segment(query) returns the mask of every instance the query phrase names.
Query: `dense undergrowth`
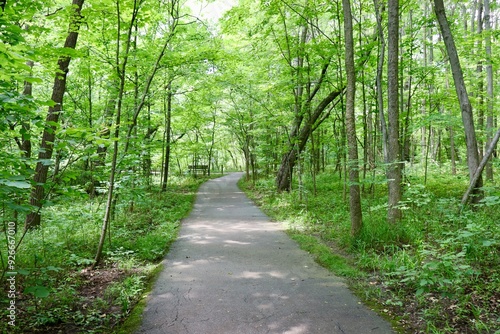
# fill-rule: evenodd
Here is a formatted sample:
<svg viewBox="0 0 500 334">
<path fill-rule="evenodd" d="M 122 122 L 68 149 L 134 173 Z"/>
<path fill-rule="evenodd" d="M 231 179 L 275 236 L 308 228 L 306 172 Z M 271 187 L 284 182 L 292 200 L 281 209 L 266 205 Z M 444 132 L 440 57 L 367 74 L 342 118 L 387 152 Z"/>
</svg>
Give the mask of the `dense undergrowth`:
<svg viewBox="0 0 500 334">
<path fill-rule="evenodd" d="M 46 208 L 43 213 L 43 223 L 40 228 L 25 235 L 16 253 L 16 318 L 15 327 L 7 324 L 9 310 L 8 283 L 4 287 L 0 299 L 0 333 L 19 333 L 111 333 L 129 314 L 142 296 L 152 278 L 159 270 L 163 258 L 170 244 L 176 237 L 180 220 L 190 212 L 197 187 L 205 180 L 189 178 L 173 179 L 167 192 L 162 193 L 157 189 L 148 190 L 144 188 L 128 189 L 127 193 L 120 196 L 104 250 L 104 259 L 101 265 L 93 271 L 88 269 L 93 262 L 100 234 L 104 207 L 104 196 L 99 196 L 90 201 L 87 196 L 74 194 L 54 197 L 52 206 Z M 2 239 L 1 252 L 5 258 L 7 243 Z M 16 233 L 17 241 L 22 237 L 22 227 Z M 2 270 L 7 265 L 3 257 Z"/>
<path fill-rule="evenodd" d="M 261 179 L 254 183 L 244 182 L 240 184 L 254 200 L 273 218 L 288 224 L 290 235 L 305 249 L 314 255 L 318 262 L 345 278 L 362 299 L 381 313 L 392 319 L 402 332 L 415 333 L 500 333 L 500 234 L 500 190 L 490 185 L 484 188 L 486 198 L 473 211 L 469 208 L 459 213 L 460 198 L 467 186 L 466 180 L 435 171 L 435 177 L 428 177 L 425 187 L 423 179 L 407 174 L 403 204 L 404 219 L 396 226 L 386 224 L 386 188 L 381 181 L 370 192 L 368 183 L 364 185 L 363 202 L 364 225 L 361 235 L 354 240 L 350 235 L 350 223 L 348 205 L 345 199 L 343 182 L 334 173 L 319 175 L 317 181 L 317 195 L 313 194 L 312 180 L 306 177 L 303 186 L 289 193 L 275 194 L 274 179 Z"/>
</svg>

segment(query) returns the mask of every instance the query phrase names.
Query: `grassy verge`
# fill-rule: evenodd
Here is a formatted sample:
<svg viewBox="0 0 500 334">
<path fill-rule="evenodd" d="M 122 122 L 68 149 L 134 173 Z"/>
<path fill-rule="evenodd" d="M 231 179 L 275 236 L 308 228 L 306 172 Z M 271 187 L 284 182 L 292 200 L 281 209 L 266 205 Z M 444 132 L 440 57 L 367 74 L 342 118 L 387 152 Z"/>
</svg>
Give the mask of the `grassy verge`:
<svg viewBox="0 0 500 334">
<path fill-rule="evenodd" d="M 408 180 L 402 205 L 404 217 L 399 225 L 391 226 L 386 223 L 386 191 L 382 183 L 371 192 L 363 194 L 364 226 L 360 237 L 354 240 L 350 235 L 350 224 L 348 207 L 343 195 L 343 184 L 337 177 L 325 174 L 318 177 L 317 194 L 313 194 L 312 181 L 307 179 L 301 193 L 297 191 L 280 194 L 275 193 L 273 179 L 262 179 L 253 184 L 243 182 L 239 184 L 269 216 L 288 225 L 290 235 L 321 264 L 347 280 L 353 290 L 368 304 L 393 321 L 402 332 L 415 333 L 500 333 L 500 267 L 500 227 L 497 222 L 500 215 L 500 193 L 496 187 L 485 188 L 486 198 L 473 212 L 469 210 L 458 214 L 457 208 L 462 191 L 466 188 L 466 182 L 442 175 L 438 177 L 429 177 L 426 185 L 417 177 Z"/>
<path fill-rule="evenodd" d="M 167 192 L 163 193 L 155 189 L 136 188 L 120 195 L 104 250 L 104 262 L 95 270 L 91 271 L 87 269 L 93 261 L 99 238 L 104 207 L 103 198 L 98 197 L 90 201 L 83 196 L 69 195 L 55 199 L 54 204 L 43 212 L 43 223 L 40 229 L 27 233 L 16 254 L 16 318 L 15 327 L 9 325 L 4 319 L 8 319 L 8 284 L 0 297 L 0 332 L 17 333 L 73 332 L 78 333 L 130 333 L 138 326 L 145 303 L 143 296 L 150 288 L 162 267 L 161 262 L 171 243 L 175 240 L 180 222 L 191 210 L 196 191 L 204 179 L 181 178 L 173 181 Z M 1 242 L 1 253 L 6 255 L 7 243 Z M 20 237 L 22 231 L 17 231 L 16 238 Z"/>
</svg>

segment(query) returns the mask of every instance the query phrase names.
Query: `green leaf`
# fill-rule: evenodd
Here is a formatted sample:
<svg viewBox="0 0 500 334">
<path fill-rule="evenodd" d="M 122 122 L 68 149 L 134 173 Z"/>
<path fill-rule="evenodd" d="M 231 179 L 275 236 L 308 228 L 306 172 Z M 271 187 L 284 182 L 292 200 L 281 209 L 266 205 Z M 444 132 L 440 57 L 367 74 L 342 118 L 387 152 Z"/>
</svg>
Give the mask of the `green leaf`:
<svg viewBox="0 0 500 334">
<path fill-rule="evenodd" d="M 485 247 L 489 247 L 495 244 L 495 242 L 491 240 L 483 240 L 482 245 Z"/>
<path fill-rule="evenodd" d="M 39 162 L 43 164 L 45 166 L 51 166 L 53 163 L 51 159 L 40 159 L 36 161 Z"/>
<path fill-rule="evenodd" d="M 49 289 L 43 286 L 32 286 L 27 288 L 26 288 L 24 292 L 33 294 L 35 297 L 39 298 L 43 298 L 47 297 L 50 293 Z"/>
<path fill-rule="evenodd" d="M 25 80 L 26 82 L 33 83 L 43 83 L 43 80 L 39 79 L 41 78 L 31 77 L 26 77 Z"/>
<path fill-rule="evenodd" d="M 62 270 L 61 268 L 52 266 L 47 266 L 45 269 L 48 271 L 53 271 L 58 272 Z"/>
<path fill-rule="evenodd" d="M 18 188 L 22 189 L 26 189 L 31 187 L 31 186 L 28 182 L 24 181 L 6 181 L 8 182 L 3 182 L 6 186 Z"/>
<path fill-rule="evenodd" d="M 17 269 L 17 273 L 23 275 L 27 276 L 28 275 L 31 273 L 27 270 L 23 269 Z"/>
</svg>

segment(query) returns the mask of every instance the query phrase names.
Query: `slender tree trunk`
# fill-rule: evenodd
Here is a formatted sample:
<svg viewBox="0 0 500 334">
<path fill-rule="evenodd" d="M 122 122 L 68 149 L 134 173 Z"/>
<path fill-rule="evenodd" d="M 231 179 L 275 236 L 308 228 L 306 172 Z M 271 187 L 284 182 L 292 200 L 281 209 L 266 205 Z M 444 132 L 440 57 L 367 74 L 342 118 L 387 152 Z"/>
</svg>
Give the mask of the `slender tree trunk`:
<svg viewBox="0 0 500 334">
<path fill-rule="evenodd" d="M 365 68 L 361 68 L 361 74 L 362 90 L 363 120 L 363 143 L 362 147 L 363 151 L 363 170 L 362 179 L 366 181 L 368 172 L 373 168 L 372 160 L 373 162 L 372 151 L 372 116 L 370 111 L 368 107 L 366 91 L 366 83 Z M 362 27 L 364 22 L 360 20 L 358 30 L 358 39 L 359 47 L 362 47 L 363 36 Z M 363 17 L 363 8 L 361 5 L 359 8 L 359 17 Z M 366 187 L 366 182 L 363 182 L 362 189 L 362 193 L 366 192 L 365 185 Z M 373 183 L 372 181 L 370 184 L 370 188 Z"/>
<path fill-rule="evenodd" d="M 317 194 L 317 186 L 316 175 L 318 171 L 319 173 L 319 154 L 317 154 L 318 150 L 316 147 L 316 136 L 311 135 L 311 152 L 310 169 L 313 186 L 313 195 L 316 196 Z M 319 134 L 317 137 L 319 138 Z"/>
<path fill-rule="evenodd" d="M 208 158 L 207 165 L 208 167 L 207 171 L 209 177 L 211 174 L 211 168 L 214 148 L 215 146 L 215 135 L 217 123 L 216 124 L 217 119 L 216 110 L 213 111 L 212 120 L 213 124 L 210 141 L 210 145 L 208 151 Z"/>
<path fill-rule="evenodd" d="M 454 135 L 454 131 L 452 126 L 451 126 L 447 129 L 449 129 L 450 145 L 450 151 L 451 167 L 451 171 L 452 175 L 456 175 L 456 153 Z"/>
<path fill-rule="evenodd" d="M 352 16 L 350 0 L 343 0 L 345 42 L 345 65 L 347 81 L 346 98 L 346 131 L 348 147 L 349 192 L 350 215 L 351 219 L 351 235 L 356 236 L 360 233 L 362 226 L 362 215 L 359 180 L 359 169 L 358 152 L 356 132 L 355 115 L 355 105 L 356 77 L 354 63 L 354 46 L 353 37 Z"/>
<path fill-rule="evenodd" d="M 388 5 L 388 87 L 388 164 L 387 168 L 388 190 L 388 213 L 387 217 L 389 223 L 397 223 L 401 218 L 401 211 L 399 207 L 399 203 L 402 197 L 402 179 L 399 137 L 399 92 L 398 88 L 399 82 L 399 0 L 389 0 Z"/>
<path fill-rule="evenodd" d="M 33 180 L 35 184 L 32 189 L 30 199 L 30 204 L 37 209 L 26 216 L 25 229 L 28 230 L 39 226 L 41 222 L 41 210 L 45 193 L 44 187 L 47 180 L 49 165 L 48 161 L 52 159 L 54 141 L 55 141 L 57 126 L 62 108 L 64 94 L 66 90 L 66 81 L 71 57 L 67 56 L 61 56 L 58 61 L 57 71 L 55 77 L 51 99 L 55 104 L 49 107 L 39 152 L 38 159 Z M 70 31 L 63 46 L 68 49 L 73 49 L 76 47 L 81 19 L 81 9 L 85 0 L 73 0 L 72 5 L 73 13 L 70 24 Z"/>
<path fill-rule="evenodd" d="M 165 118 L 165 147 L 164 164 L 162 184 L 162 192 L 165 192 L 167 188 L 169 175 L 170 166 L 171 144 L 171 121 L 172 99 L 173 96 L 172 91 L 172 81 L 170 80 L 167 84 L 166 88 L 167 92 L 165 110 L 166 111 Z"/>
<path fill-rule="evenodd" d="M 492 135 L 494 124 L 494 112 L 493 108 L 494 94 L 494 85 L 493 78 L 492 57 L 491 34 L 491 19 L 490 0 L 484 0 L 484 12 L 485 34 L 486 61 L 487 89 L 487 115 L 486 126 L 487 146 L 489 147 L 492 141 Z M 492 163 L 490 158 L 486 166 L 486 179 L 493 182 L 493 168 Z"/>
<path fill-rule="evenodd" d="M 136 107 L 133 115 L 127 132 L 124 150 L 125 155 L 128 152 L 133 131 L 137 124 L 138 118 L 146 102 L 151 85 L 156 74 L 158 70 L 161 66 L 161 61 L 166 53 L 171 41 L 175 34 L 177 27 L 179 24 L 179 10 L 180 4 L 178 0 L 170 0 L 170 15 L 169 30 L 168 34 L 165 39 L 164 43 L 161 50 L 157 57 L 152 69 L 149 75 L 146 80 L 145 86 L 140 100 Z"/>
<path fill-rule="evenodd" d="M 477 112 L 478 116 L 477 123 L 477 128 L 480 132 L 484 131 L 485 127 L 485 111 L 484 86 L 483 63 L 482 56 L 477 65 L 476 69 L 478 81 L 478 86 L 474 95 L 478 98 L 477 107 Z M 479 3 L 474 3 L 474 8 L 477 8 L 477 38 L 475 38 L 475 42 L 474 49 L 480 52 L 482 51 L 483 18 L 483 1 L 479 1 Z M 479 156 L 477 157 L 481 160 L 485 149 L 485 145 L 482 138 L 480 136 L 477 143 Z M 474 22 L 474 11 L 472 17 L 472 22 Z"/>
<path fill-rule="evenodd" d="M 120 2 L 116 1 L 117 15 L 117 29 L 118 33 L 117 37 L 116 54 L 116 67 L 117 75 L 120 80 L 120 84 L 118 92 L 117 106 L 116 113 L 113 148 L 113 154 L 112 158 L 108 192 L 100 239 L 94 262 L 91 267 L 92 271 L 98 264 L 99 266 L 102 257 L 102 253 L 107 232 L 108 232 L 113 210 L 115 201 L 114 194 L 115 180 L 117 169 L 120 127 L 122 107 L 126 77 L 126 70 L 129 57 L 129 53 L 131 45 L 132 33 L 133 26 L 138 14 L 138 0 L 134 0 L 133 10 L 130 25 L 128 29 L 124 57 L 120 65 L 120 60 L 121 18 Z"/>
<path fill-rule="evenodd" d="M 377 104 L 379 115 L 381 134 L 382 149 L 384 161 L 386 164 L 388 161 L 388 150 L 387 146 L 388 140 L 387 127 L 386 120 L 384 112 L 384 98 L 383 93 L 384 89 L 382 85 L 383 85 L 383 74 L 385 54 L 386 43 L 384 35 L 384 31 L 382 23 L 382 11 L 380 7 L 379 0 L 374 0 L 374 4 L 376 12 L 378 39 L 380 44 L 379 48 L 377 69 L 376 82 Z"/>
<path fill-rule="evenodd" d="M 452 72 L 458 99 L 459 99 L 466 140 L 467 152 L 467 158 L 470 180 L 472 180 L 479 165 L 479 159 L 478 148 L 475 131 L 473 117 L 472 108 L 466 88 L 462 70 L 455 44 L 448 22 L 445 11 L 443 0 L 434 0 L 434 9 L 440 28 L 446 48 Z M 473 197 L 472 202 L 475 203 L 479 202 L 483 196 L 480 189 L 483 184 L 482 177 L 479 177 L 472 193 Z"/>
<path fill-rule="evenodd" d="M 31 127 L 30 126 L 30 122 L 23 121 L 22 125 L 23 131 L 21 141 L 21 150 L 23 151 L 24 157 L 30 159 L 32 152 L 32 147 L 31 143 L 30 134 Z M 25 80 L 24 84 L 23 95 L 27 96 L 32 97 L 33 86 L 31 82 Z M 30 71 L 34 65 L 34 61 L 27 61 L 26 65 L 30 67 Z"/>
</svg>

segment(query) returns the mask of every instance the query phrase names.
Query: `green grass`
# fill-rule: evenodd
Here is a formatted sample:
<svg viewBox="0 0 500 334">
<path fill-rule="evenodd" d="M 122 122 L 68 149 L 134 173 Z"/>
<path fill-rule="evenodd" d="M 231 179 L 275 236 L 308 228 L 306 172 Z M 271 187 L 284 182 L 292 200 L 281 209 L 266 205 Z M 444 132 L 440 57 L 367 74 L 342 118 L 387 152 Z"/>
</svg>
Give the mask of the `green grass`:
<svg viewBox="0 0 500 334">
<path fill-rule="evenodd" d="M 500 319 L 497 314 L 500 303 L 500 246 L 500 192 L 494 184 L 484 188 L 486 201 L 473 210 L 469 208 L 459 214 L 460 199 L 467 186 L 467 176 L 452 176 L 436 168 L 428 175 L 426 184 L 416 168 L 412 170 L 408 168 L 402 201 L 403 219 L 398 225 L 391 225 L 386 222 L 386 188 L 384 182 L 377 182 L 372 193 L 364 193 L 362 197 L 363 209 L 363 230 L 357 238 L 351 238 L 348 204 L 344 198 L 342 181 L 336 176 L 328 173 L 318 175 L 317 182 L 318 194 L 314 196 L 311 180 L 307 177 L 300 197 L 297 190 L 280 194 L 275 193 L 273 178 L 258 180 L 255 185 L 243 182 L 239 184 L 260 207 L 275 220 L 284 222 L 289 228 L 291 237 L 315 257 L 316 261 L 338 275 L 345 277 L 353 290 L 365 301 L 384 315 L 394 319 L 402 332 L 417 333 L 453 333 L 457 332 L 480 333 L 500 333 Z"/>
<path fill-rule="evenodd" d="M 354 266 L 348 258 L 332 253 L 330 247 L 317 238 L 313 236 L 301 233 L 302 232 L 290 230 L 288 233 L 292 239 L 296 241 L 301 246 L 299 247 L 312 255 L 318 263 L 336 274 L 336 275 L 350 279 L 356 279 L 364 276 L 366 274 Z"/>
<path fill-rule="evenodd" d="M 141 326 L 143 312 L 146 306 L 147 300 L 147 295 L 152 289 L 155 281 L 163 269 L 163 265 L 158 264 L 149 273 L 147 281 L 148 283 L 144 286 L 144 290 L 141 297 L 137 302 L 137 303 L 130 313 L 121 325 L 120 325 L 112 332 L 115 334 L 128 334 L 133 333 Z"/>
</svg>

